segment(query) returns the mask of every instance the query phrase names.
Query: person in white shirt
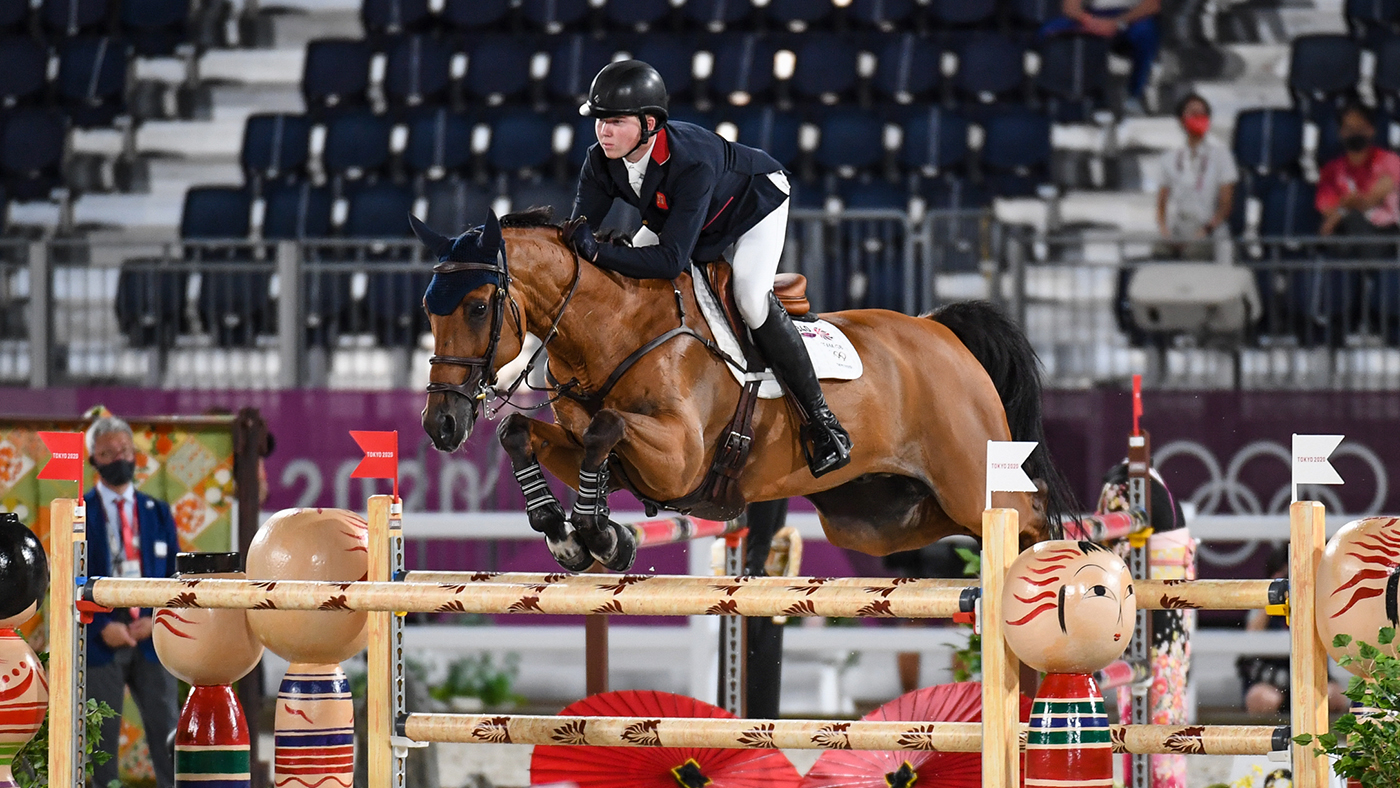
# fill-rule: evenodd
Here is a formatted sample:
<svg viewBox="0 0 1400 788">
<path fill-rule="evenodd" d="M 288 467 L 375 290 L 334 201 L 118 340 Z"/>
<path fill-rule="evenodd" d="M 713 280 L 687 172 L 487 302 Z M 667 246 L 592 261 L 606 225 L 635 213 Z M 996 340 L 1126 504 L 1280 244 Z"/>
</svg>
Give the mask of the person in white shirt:
<svg viewBox="0 0 1400 788">
<path fill-rule="evenodd" d="M 1228 232 L 1227 224 L 1233 205 L 1235 186 L 1239 179 L 1237 167 L 1231 152 L 1226 146 L 1208 137 L 1212 109 L 1205 99 L 1194 93 L 1186 96 L 1177 104 L 1177 116 L 1186 135 L 1186 143 L 1183 147 L 1163 153 L 1157 204 L 1157 219 L 1161 236 L 1177 243 L 1166 244 L 1164 252 L 1170 255 L 1191 258 L 1210 258 L 1213 254 L 1214 240 Z"/>
</svg>

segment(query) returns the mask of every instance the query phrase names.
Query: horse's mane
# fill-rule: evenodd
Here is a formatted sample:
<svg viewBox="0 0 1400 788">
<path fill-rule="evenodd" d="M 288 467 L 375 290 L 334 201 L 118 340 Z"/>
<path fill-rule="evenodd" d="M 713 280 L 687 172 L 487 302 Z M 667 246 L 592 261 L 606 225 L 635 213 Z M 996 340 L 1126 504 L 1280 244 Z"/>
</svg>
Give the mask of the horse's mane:
<svg viewBox="0 0 1400 788">
<path fill-rule="evenodd" d="M 553 206 L 540 206 L 536 205 L 520 211 L 511 212 L 499 218 L 499 222 L 502 228 L 519 228 L 523 229 L 540 228 L 560 229 L 563 224 L 555 219 Z M 621 230 L 609 229 L 595 234 L 599 242 L 620 246 L 631 246 L 631 237 Z"/>
</svg>

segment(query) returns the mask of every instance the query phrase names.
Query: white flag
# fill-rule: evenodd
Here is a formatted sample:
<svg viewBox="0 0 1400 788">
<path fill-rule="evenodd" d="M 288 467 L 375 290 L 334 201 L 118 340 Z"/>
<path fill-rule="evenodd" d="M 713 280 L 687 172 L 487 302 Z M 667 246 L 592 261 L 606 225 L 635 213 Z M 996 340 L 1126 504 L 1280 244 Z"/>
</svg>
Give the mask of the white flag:
<svg viewBox="0 0 1400 788">
<path fill-rule="evenodd" d="M 1037 442 L 1025 441 L 994 441 L 988 440 L 987 448 L 986 508 L 992 508 L 991 495 L 993 491 L 1026 492 L 1036 492 L 1037 488 L 1032 480 L 1022 469 L 1022 465 L 1037 446 Z"/>
<path fill-rule="evenodd" d="M 1338 485 L 1345 483 L 1327 459 L 1345 437 L 1341 435 L 1306 435 L 1292 434 L 1292 501 L 1298 501 L 1298 485 L 1305 484 Z"/>
</svg>

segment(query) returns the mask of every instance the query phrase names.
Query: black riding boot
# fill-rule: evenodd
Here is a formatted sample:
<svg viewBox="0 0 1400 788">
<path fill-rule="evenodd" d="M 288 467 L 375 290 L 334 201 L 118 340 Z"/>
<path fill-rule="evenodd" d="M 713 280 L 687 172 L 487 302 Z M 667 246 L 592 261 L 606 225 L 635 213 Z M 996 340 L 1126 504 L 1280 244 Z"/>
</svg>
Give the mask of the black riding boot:
<svg viewBox="0 0 1400 788">
<path fill-rule="evenodd" d="M 760 328 L 749 330 L 756 345 L 772 368 L 779 382 L 799 406 L 804 421 L 802 442 L 812 474 L 818 477 L 843 467 L 849 463 L 852 440 L 828 407 L 802 338 L 776 296 L 770 293 L 768 317 Z"/>
</svg>

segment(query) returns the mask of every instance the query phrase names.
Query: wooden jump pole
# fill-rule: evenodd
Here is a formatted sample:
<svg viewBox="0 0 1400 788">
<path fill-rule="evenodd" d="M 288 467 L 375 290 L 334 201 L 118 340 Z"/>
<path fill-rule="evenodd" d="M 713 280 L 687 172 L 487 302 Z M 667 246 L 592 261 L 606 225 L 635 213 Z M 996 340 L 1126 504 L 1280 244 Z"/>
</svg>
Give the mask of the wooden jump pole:
<svg viewBox="0 0 1400 788">
<path fill-rule="evenodd" d="M 1012 509 L 988 509 L 983 513 L 982 588 L 981 602 L 982 694 L 982 776 L 984 788 L 1015 788 L 1020 785 L 1020 696 L 1019 661 L 1005 640 L 1002 596 L 1009 568 L 1019 553 L 1018 513 Z M 856 749 L 891 749 L 887 747 L 862 747 Z"/>
<path fill-rule="evenodd" d="M 591 717 L 512 715 L 408 714 L 400 732 L 416 741 L 641 747 L 688 747 L 742 749 L 852 749 L 856 750 L 973 752 L 984 751 L 983 724 L 959 722 L 783 720 L 704 718 Z M 1112 726 L 1115 751 L 1153 753 L 1191 752 L 1201 754 L 1228 755 L 1268 754 L 1287 736 L 1287 728 L 1268 726 Z M 1016 722 L 1006 742 L 1013 757 L 1019 752 L 1018 742 L 1026 727 Z M 983 786 L 994 786 L 984 773 Z"/>
<path fill-rule="evenodd" d="M 1291 652 L 1292 731 L 1294 735 L 1310 734 L 1315 739 L 1329 730 L 1327 652 L 1316 631 L 1316 609 L 1314 605 L 1317 573 L 1326 541 L 1324 505 L 1313 501 L 1297 501 L 1290 505 L 1290 572 L 1289 601 Z M 1293 749 L 1293 785 L 1297 788 L 1325 788 L 1329 784 L 1330 764 L 1326 757 L 1320 757 L 1310 747 L 1294 744 Z"/>
<path fill-rule="evenodd" d="M 646 588 L 711 586 L 724 584 L 792 590 L 804 590 L 816 586 L 829 588 L 848 587 L 871 589 L 896 588 L 911 583 L 908 579 L 890 578 L 751 577 L 740 580 L 732 577 L 703 578 L 680 575 L 632 575 L 599 577 L 558 573 L 513 573 L 413 571 L 406 575 L 407 583 L 466 584 L 556 585 L 586 587 L 603 581 L 615 583 L 621 577 L 629 578 L 629 582 L 644 583 Z M 1143 609 L 1189 609 L 1240 610 L 1263 609 L 1272 604 L 1270 593 L 1273 580 L 1194 580 L 1187 583 L 1168 581 L 1134 581 L 1139 607 Z M 917 580 L 920 587 L 954 589 L 976 588 L 966 580 L 930 578 Z"/>
<path fill-rule="evenodd" d="M 86 509 L 81 499 L 60 498 L 52 501 L 50 508 L 50 565 L 49 662 L 48 666 L 49 694 L 49 785 L 53 788 L 83 788 L 86 782 L 82 760 L 86 739 L 85 710 L 86 652 L 85 647 L 85 629 L 79 620 L 75 602 L 76 578 L 86 575 Z"/>
<path fill-rule="evenodd" d="M 376 611 L 368 614 L 367 693 L 367 768 L 369 785 L 387 788 L 405 788 L 405 759 L 391 746 L 394 724 L 400 714 L 406 713 L 404 675 L 402 618 L 393 612 Z M 385 495 L 374 495 L 368 499 L 368 582 L 389 583 L 403 566 L 402 533 L 402 504 Z"/>
</svg>

